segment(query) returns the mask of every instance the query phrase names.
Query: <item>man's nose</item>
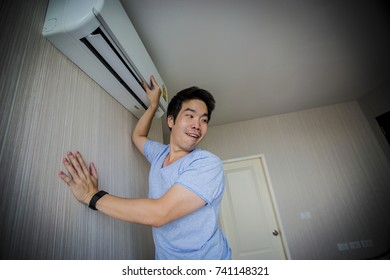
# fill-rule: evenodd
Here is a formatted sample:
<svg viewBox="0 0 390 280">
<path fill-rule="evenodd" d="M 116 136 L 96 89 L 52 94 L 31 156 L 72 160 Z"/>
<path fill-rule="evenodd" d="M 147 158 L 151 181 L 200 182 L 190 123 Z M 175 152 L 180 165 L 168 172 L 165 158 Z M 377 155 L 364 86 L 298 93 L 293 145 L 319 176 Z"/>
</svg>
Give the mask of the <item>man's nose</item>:
<svg viewBox="0 0 390 280">
<path fill-rule="evenodd" d="M 199 130 L 200 128 L 200 120 L 194 119 L 193 118 L 192 127 L 194 129 Z"/>
</svg>

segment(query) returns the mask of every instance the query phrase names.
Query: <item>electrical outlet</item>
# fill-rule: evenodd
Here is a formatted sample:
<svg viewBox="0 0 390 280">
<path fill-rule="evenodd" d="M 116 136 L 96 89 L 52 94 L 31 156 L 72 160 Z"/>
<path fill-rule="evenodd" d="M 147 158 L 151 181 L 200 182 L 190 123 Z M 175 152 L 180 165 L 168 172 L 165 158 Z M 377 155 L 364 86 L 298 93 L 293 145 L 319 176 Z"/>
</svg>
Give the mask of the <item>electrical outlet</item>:
<svg viewBox="0 0 390 280">
<path fill-rule="evenodd" d="M 366 239 L 368 240 L 362 240 L 360 241 L 362 246 L 363 247 L 365 248 L 372 247 L 374 246 L 373 241 L 370 239 Z"/>
<path fill-rule="evenodd" d="M 338 243 L 337 246 L 339 251 L 346 251 L 350 249 L 350 245 L 347 243 Z"/>
<path fill-rule="evenodd" d="M 353 242 L 349 242 L 349 245 L 351 249 L 358 249 L 362 248 L 361 242 L 359 241 L 351 241 Z"/>
</svg>

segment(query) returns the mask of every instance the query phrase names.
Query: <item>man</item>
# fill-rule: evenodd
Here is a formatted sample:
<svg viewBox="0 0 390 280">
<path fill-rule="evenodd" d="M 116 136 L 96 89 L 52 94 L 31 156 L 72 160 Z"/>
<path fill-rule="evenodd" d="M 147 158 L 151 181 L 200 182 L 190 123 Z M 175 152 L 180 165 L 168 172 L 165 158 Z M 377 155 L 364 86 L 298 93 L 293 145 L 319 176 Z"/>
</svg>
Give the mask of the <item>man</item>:
<svg viewBox="0 0 390 280">
<path fill-rule="evenodd" d="M 153 235 L 156 248 L 156 259 L 231 259 L 231 252 L 225 237 L 218 226 L 218 219 L 221 201 L 224 189 L 224 181 L 223 166 L 219 158 L 208 152 L 200 150 L 197 146 L 207 133 L 208 125 L 215 102 L 211 94 L 204 90 L 194 87 L 179 92 L 168 105 L 167 122 L 171 132 L 169 146 L 149 140 L 147 136 L 155 113 L 158 107 L 161 91 L 153 76 L 151 76 L 151 89 L 144 83 L 146 93 L 151 104 L 137 123 L 132 135 L 132 141 L 138 149 L 148 160 L 151 164 L 149 179 L 149 198 L 142 199 L 120 198 L 98 190 L 97 170 L 91 162 L 89 170 L 80 153 L 68 153 L 63 163 L 69 173 L 60 172 L 59 177 L 68 184 L 77 200 L 112 217 L 128 222 L 149 225 L 153 227 Z"/>
</svg>

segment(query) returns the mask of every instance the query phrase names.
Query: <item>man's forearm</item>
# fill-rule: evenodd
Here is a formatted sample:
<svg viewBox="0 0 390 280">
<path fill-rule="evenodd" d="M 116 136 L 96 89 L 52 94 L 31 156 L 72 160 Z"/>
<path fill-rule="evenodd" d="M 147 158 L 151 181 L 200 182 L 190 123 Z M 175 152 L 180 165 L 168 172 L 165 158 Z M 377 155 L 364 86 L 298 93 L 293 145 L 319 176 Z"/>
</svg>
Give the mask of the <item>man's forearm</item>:
<svg viewBox="0 0 390 280">
<path fill-rule="evenodd" d="M 99 211 L 107 215 L 112 217 L 126 222 L 142 224 L 152 226 L 158 226 L 161 218 L 158 204 L 157 200 L 144 198 L 138 199 L 127 198 L 123 198 L 111 195 L 106 195 L 97 202 L 96 207 Z"/>
<path fill-rule="evenodd" d="M 133 137 L 136 136 L 147 137 L 153 120 L 153 118 L 158 108 L 151 105 L 145 112 L 138 121 L 134 129 L 133 133 Z"/>
<path fill-rule="evenodd" d="M 162 196 L 158 199 L 144 198 L 122 198 L 107 194 L 97 201 L 96 208 L 103 213 L 117 219 L 128 222 L 142 224 L 156 227 L 160 227 L 164 225 L 189 214 L 206 205 L 206 202 L 191 190 L 181 185 L 175 184 Z"/>
<path fill-rule="evenodd" d="M 135 127 L 132 134 L 132 140 L 135 145 L 142 154 L 143 154 L 143 146 L 147 139 L 148 140 L 147 136 L 148 136 L 155 112 L 156 112 L 157 108 L 151 105 L 140 118 Z"/>
<path fill-rule="evenodd" d="M 157 110 L 159 105 L 159 101 L 161 94 L 161 90 L 158 85 L 153 75 L 150 77 L 151 83 L 151 88 L 144 81 L 143 84 L 144 88 L 151 105 L 149 107 L 141 117 L 137 123 L 133 131 L 132 138 L 133 143 L 137 146 L 138 150 L 143 154 L 143 146 L 145 142 L 148 138 L 147 138 L 154 116 Z"/>
</svg>

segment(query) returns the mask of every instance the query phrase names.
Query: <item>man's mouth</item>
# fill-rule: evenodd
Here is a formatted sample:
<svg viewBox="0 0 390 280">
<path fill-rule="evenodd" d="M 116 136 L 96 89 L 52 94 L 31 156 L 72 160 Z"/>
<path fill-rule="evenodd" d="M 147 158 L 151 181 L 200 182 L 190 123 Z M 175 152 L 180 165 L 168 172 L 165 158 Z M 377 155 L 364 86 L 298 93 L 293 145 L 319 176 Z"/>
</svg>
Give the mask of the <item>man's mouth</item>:
<svg viewBox="0 0 390 280">
<path fill-rule="evenodd" d="M 187 135 L 196 139 L 200 138 L 200 135 L 192 133 L 186 133 Z"/>
</svg>

